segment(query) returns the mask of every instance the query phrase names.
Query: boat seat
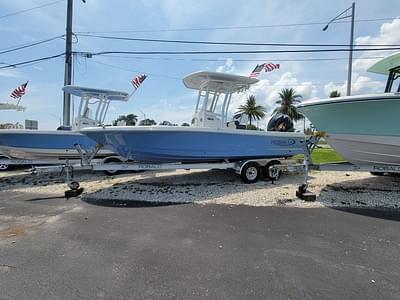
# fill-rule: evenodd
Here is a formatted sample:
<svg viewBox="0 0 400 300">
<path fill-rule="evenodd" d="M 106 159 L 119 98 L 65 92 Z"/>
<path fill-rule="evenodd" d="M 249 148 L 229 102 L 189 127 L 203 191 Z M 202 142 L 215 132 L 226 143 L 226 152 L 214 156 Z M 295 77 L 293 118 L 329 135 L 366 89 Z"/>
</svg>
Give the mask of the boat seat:
<svg viewBox="0 0 400 300">
<path fill-rule="evenodd" d="M 57 129 L 57 130 L 70 131 L 72 130 L 72 127 L 70 126 L 61 125 L 63 126 L 59 126 Z"/>
</svg>

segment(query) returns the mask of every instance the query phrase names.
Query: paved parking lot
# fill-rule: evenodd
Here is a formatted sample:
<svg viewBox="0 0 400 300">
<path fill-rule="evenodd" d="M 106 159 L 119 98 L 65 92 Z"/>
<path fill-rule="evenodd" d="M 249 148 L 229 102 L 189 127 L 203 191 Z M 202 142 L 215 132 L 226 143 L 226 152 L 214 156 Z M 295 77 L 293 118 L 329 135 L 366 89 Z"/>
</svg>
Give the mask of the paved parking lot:
<svg viewBox="0 0 400 300">
<path fill-rule="evenodd" d="M 20 193 L 0 192 L 0 299 L 205 299 L 400 299 L 400 212 L 344 211 L 327 208 L 308 208 L 262 207 L 191 204 L 149 207 L 141 203 L 117 203 L 109 201 L 86 203 L 78 199 L 49 198 L 45 195 L 31 195 Z"/>
</svg>

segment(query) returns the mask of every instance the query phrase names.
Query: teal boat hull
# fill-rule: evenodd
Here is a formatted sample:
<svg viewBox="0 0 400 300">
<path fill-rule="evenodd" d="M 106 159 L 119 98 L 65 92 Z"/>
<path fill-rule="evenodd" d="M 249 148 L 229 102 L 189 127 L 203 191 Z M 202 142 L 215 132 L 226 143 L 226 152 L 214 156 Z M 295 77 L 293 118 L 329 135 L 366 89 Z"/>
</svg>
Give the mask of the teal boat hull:
<svg viewBox="0 0 400 300">
<path fill-rule="evenodd" d="M 349 162 L 359 165 L 369 165 L 373 166 L 380 165 L 400 165 L 400 127 L 399 123 L 400 103 L 400 94 L 394 93 L 344 97 L 307 101 L 299 104 L 298 110 L 306 116 L 310 120 L 317 130 L 326 132 L 326 138 L 328 143 Z"/>
</svg>

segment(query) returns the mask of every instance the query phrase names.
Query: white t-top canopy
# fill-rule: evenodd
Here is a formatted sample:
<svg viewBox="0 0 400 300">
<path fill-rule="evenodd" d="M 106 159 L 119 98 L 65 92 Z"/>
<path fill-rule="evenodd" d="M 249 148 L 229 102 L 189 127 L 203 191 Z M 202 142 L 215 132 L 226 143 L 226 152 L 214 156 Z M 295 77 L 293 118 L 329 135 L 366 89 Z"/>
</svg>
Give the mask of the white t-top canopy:
<svg viewBox="0 0 400 300">
<path fill-rule="evenodd" d="M 208 90 L 214 92 L 232 93 L 244 90 L 249 88 L 249 86 L 259 81 L 258 79 L 249 77 L 224 73 L 205 71 L 201 71 L 190 74 L 183 78 L 183 83 L 187 88 L 199 90 L 207 87 Z"/>
<path fill-rule="evenodd" d="M 395 68 L 400 66 L 400 52 L 398 52 L 394 54 L 386 57 L 381 60 L 380 60 L 370 67 L 367 71 L 370 72 L 381 74 L 388 75 L 391 69 Z"/>
<path fill-rule="evenodd" d="M 129 99 L 129 94 L 125 92 L 110 90 L 108 90 L 92 88 L 68 85 L 63 87 L 63 91 L 70 94 L 80 97 L 84 97 L 87 96 L 87 97 L 100 99 L 107 98 L 108 100 L 121 101 L 128 101 Z"/>
</svg>

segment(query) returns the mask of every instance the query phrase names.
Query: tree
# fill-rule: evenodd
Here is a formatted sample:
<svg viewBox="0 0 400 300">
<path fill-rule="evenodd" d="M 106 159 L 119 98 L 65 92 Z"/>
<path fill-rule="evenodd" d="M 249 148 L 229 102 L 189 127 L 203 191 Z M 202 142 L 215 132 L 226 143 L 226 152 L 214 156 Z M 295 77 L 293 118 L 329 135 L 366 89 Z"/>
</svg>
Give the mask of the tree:
<svg viewBox="0 0 400 300">
<path fill-rule="evenodd" d="M 183 122 L 181 126 L 184 126 L 189 127 L 191 125 L 185 122 L 184 123 Z"/>
<path fill-rule="evenodd" d="M 174 125 L 170 122 L 165 120 L 165 121 L 162 122 L 158 125 L 165 126 L 172 126 Z"/>
<path fill-rule="evenodd" d="M 146 118 L 146 119 L 140 121 L 139 124 L 141 126 L 146 126 L 157 125 L 157 124 L 154 120 Z"/>
<path fill-rule="evenodd" d="M 130 114 L 126 115 L 120 115 L 117 119 L 113 121 L 113 125 L 116 126 L 117 126 L 120 121 L 124 121 L 126 126 L 135 126 L 138 120 L 138 116 L 134 114 Z"/>
<path fill-rule="evenodd" d="M 338 91 L 336 90 L 332 90 L 334 91 L 331 91 L 329 97 L 331 98 L 340 97 L 341 95 L 342 94 Z"/>
<path fill-rule="evenodd" d="M 302 97 L 303 96 L 296 94 L 296 93 L 295 89 L 291 88 L 283 88 L 279 94 L 280 100 L 276 101 L 277 104 L 280 104 L 280 106 L 274 109 L 273 114 L 280 113 L 288 115 L 292 120 L 297 121 L 304 118 L 304 115 L 297 111 L 297 108 L 293 105 L 296 103 L 302 102 L 298 99 Z"/>
<path fill-rule="evenodd" d="M 174 123 L 169 122 L 171 121 L 166 121 L 166 120 L 160 123 L 159 124 L 159 125 L 164 126 L 178 126 L 178 124 Z"/>
<path fill-rule="evenodd" d="M 249 130 L 259 130 L 259 128 L 257 126 L 250 124 L 246 126 L 246 129 Z"/>
<path fill-rule="evenodd" d="M 266 114 L 266 112 L 265 108 L 261 106 L 256 104 L 256 100 L 254 95 L 250 95 L 247 99 L 245 105 L 243 105 L 239 106 L 238 110 L 235 114 L 239 113 L 246 114 L 249 118 L 249 122 L 251 126 L 252 124 L 252 120 L 255 119 L 259 120 L 264 118 Z"/>
</svg>

